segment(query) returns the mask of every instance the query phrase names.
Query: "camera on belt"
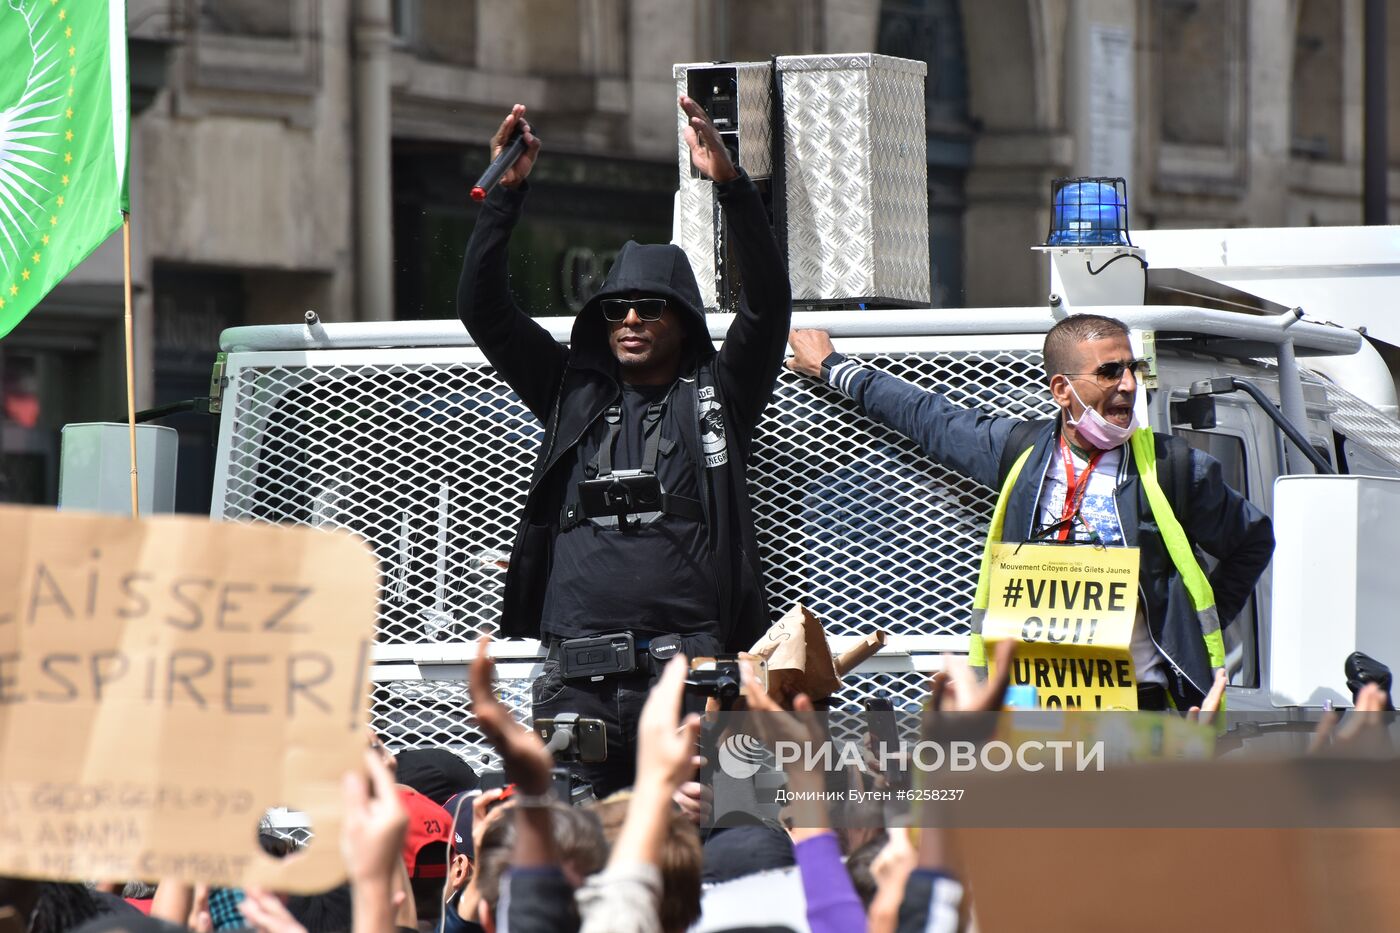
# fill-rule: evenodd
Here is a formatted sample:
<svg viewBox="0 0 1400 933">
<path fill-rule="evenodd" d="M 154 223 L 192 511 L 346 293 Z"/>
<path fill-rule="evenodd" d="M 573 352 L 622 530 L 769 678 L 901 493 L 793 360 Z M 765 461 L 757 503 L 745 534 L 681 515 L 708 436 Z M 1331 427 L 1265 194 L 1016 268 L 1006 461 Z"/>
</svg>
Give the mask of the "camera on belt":
<svg viewBox="0 0 1400 933">
<path fill-rule="evenodd" d="M 644 656 L 656 665 L 663 664 L 682 650 L 682 639 L 676 635 L 655 636 L 639 647 L 632 632 L 617 632 L 603 635 L 566 639 L 559 643 L 560 676 L 566 680 L 596 680 L 637 671 Z M 720 654 L 692 659 L 685 685 L 687 692 L 732 701 L 741 696 L 743 683 L 740 667 L 740 656 L 736 654 Z M 767 671 L 765 662 L 759 658 L 746 658 L 762 687 L 766 689 Z"/>
</svg>

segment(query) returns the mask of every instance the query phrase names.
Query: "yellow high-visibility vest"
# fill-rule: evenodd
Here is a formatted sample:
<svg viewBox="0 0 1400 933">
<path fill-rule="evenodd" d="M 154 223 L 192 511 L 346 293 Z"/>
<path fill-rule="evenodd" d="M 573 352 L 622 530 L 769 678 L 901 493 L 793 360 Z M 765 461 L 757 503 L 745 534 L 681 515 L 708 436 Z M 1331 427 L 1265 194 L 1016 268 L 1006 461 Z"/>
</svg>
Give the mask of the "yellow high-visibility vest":
<svg viewBox="0 0 1400 933">
<path fill-rule="evenodd" d="M 1194 553 L 1187 537 L 1158 482 L 1153 431 L 1141 427 L 1131 435 L 1129 445 L 1153 516 L 1166 549 L 1192 600 L 1212 669 L 1225 667 L 1225 650 L 1212 588 Z M 987 663 L 982 629 L 990 594 L 990 573 L 993 545 L 1001 542 L 1007 505 L 1011 491 L 1033 448 L 1028 448 L 1015 461 L 1004 482 L 995 506 L 982 559 L 971 618 L 969 661 L 972 666 L 985 668 Z"/>
</svg>

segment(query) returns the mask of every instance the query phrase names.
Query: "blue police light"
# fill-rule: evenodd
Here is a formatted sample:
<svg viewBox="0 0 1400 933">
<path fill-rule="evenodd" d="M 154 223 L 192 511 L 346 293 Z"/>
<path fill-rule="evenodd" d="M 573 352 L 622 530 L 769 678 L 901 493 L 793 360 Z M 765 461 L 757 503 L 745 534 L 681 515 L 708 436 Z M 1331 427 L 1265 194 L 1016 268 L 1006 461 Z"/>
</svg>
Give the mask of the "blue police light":
<svg viewBox="0 0 1400 933">
<path fill-rule="evenodd" d="M 1055 179 L 1052 183 L 1052 208 L 1050 229 L 1045 246 L 1132 246 L 1128 234 L 1126 185 L 1123 178 L 1081 177 Z"/>
</svg>

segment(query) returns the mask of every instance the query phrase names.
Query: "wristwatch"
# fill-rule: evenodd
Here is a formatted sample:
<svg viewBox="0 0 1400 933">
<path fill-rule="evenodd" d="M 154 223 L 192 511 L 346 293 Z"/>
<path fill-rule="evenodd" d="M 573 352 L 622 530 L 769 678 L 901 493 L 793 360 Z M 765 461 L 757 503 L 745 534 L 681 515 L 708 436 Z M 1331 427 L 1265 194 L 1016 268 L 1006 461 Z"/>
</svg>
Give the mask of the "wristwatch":
<svg viewBox="0 0 1400 933">
<path fill-rule="evenodd" d="M 844 354 L 834 351 L 823 359 L 820 367 L 821 379 L 825 382 L 829 382 L 831 371 L 835 366 L 845 361 L 847 358 Z"/>
</svg>

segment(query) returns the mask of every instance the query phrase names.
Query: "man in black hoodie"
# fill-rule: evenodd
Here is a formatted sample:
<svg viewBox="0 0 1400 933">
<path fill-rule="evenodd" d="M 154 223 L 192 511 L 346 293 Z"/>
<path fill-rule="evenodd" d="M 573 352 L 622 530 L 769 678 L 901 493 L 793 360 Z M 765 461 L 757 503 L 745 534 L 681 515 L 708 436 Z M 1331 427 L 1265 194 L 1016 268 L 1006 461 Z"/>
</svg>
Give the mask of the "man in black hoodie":
<svg viewBox="0 0 1400 933">
<path fill-rule="evenodd" d="M 492 139 L 493 156 L 520 126 L 528 149 L 487 198 L 466 251 L 458 298 L 460 316 L 480 349 L 546 429 L 515 540 L 505 587 L 500 631 L 504 637 L 543 639 L 548 659 L 531 692 L 536 719 L 571 712 L 607 723 L 607 762 L 577 769 L 601 797 L 632 783 L 637 722 L 645 694 L 666 659 L 679 651 L 691 658 L 748 649 L 769 624 L 745 479 L 750 442 L 784 356 L 792 302 L 786 269 L 755 186 L 732 159 L 697 103 L 681 97 L 692 163 L 715 184 L 744 287 L 721 350 L 714 350 L 695 277 L 684 251 L 673 245 L 624 244 L 602 287 L 577 316 L 569 347 L 563 347 L 514 303 L 507 281 L 508 236 L 520 216 L 539 145 L 517 104 Z M 590 676 L 586 666 L 595 661 L 622 671 Z"/>
</svg>

